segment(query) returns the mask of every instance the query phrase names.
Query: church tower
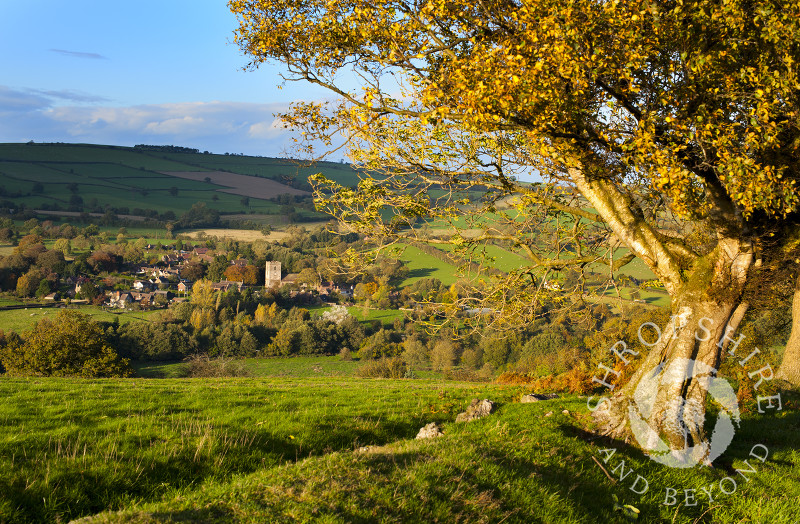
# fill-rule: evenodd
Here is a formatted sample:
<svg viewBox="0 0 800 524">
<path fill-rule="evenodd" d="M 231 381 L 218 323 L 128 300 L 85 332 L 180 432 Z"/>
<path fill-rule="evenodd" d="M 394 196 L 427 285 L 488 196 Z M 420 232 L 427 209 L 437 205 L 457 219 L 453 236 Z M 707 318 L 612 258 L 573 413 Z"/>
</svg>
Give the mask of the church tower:
<svg viewBox="0 0 800 524">
<path fill-rule="evenodd" d="M 265 271 L 265 288 L 279 287 L 281 282 L 281 261 L 267 261 Z"/>
</svg>

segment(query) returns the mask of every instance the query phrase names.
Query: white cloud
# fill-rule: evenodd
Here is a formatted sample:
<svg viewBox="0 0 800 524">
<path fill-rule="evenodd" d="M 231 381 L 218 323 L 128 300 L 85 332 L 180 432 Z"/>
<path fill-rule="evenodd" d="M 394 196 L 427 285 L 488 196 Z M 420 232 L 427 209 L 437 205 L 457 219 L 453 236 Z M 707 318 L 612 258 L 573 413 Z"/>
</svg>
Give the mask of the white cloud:
<svg viewBox="0 0 800 524">
<path fill-rule="evenodd" d="M 192 135 L 196 132 L 204 130 L 205 119 L 186 116 L 182 118 L 173 118 L 161 121 L 148 123 L 145 127 L 145 132 L 160 135 Z"/>
<path fill-rule="evenodd" d="M 36 90 L 17 90 L 0 86 L 0 141 L 42 141 L 132 145 L 140 143 L 181 145 L 219 153 L 226 152 L 271 156 L 279 156 L 293 144 L 292 132 L 277 124 L 275 114 L 288 110 L 288 104 L 265 104 L 221 101 L 142 105 L 125 107 L 117 107 L 90 105 L 59 105 L 64 99 L 78 104 L 103 99 L 90 94 Z"/>
<path fill-rule="evenodd" d="M 283 125 L 279 118 L 275 117 L 270 120 L 259 122 L 250 126 L 248 130 L 248 136 L 254 139 L 271 139 L 286 133 L 289 132 Z"/>
</svg>

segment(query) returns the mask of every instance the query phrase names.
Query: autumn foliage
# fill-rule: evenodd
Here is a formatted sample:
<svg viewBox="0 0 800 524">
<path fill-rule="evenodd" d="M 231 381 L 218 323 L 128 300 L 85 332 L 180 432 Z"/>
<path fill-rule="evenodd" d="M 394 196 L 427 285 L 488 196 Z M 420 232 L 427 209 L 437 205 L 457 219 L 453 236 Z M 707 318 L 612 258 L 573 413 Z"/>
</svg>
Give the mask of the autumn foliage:
<svg viewBox="0 0 800 524">
<path fill-rule="evenodd" d="M 126 377 L 132 374 L 128 360 L 120 358 L 114 349 L 109 345 L 101 328 L 87 315 L 74 310 L 61 310 L 53 320 L 46 318 L 36 323 L 31 331 L 25 333 L 21 340 L 15 339 L 5 346 L 0 348 L 0 361 L 9 376 L 48 376 L 89 378 L 110 377 Z"/>
</svg>

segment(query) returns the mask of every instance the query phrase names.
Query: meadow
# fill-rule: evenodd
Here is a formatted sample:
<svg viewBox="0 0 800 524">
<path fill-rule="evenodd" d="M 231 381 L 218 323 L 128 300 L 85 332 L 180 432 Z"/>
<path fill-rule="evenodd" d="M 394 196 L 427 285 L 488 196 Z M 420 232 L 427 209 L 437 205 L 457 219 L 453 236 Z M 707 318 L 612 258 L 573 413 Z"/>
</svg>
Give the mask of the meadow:
<svg viewBox="0 0 800 524">
<path fill-rule="evenodd" d="M 408 276 L 403 282 L 402 287 L 412 284 L 423 278 L 437 278 L 445 285 L 451 285 L 457 281 L 456 266 L 443 261 L 433 256 L 423 252 L 415 246 L 403 246 L 403 252 L 399 255 L 398 259 L 405 262 L 409 271 Z"/>
<path fill-rule="evenodd" d="M 0 407 L 0 522 L 53 522 L 85 517 L 81 522 L 390 522 L 624 522 L 622 504 L 636 509 L 642 522 L 797 522 L 800 491 L 800 454 L 795 449 L 800 416 L 790 409 L 775 415 L 746 414 L 732 445 L 712 468 L 665 469 L 624 443 L 593 436 L 585 399 L 570 396 L 532 404 L 517 403 L 525 388 L 428 380 L 376 380 L 288 376 L 283 378 L 122 380 L 0 379 L 0 394 L 7 400 Z M 491 398 L 499 404 L 498 412 L 478 422 L 453 423 L 472 398 Z M 445 436 L 424 442 L 413 439 L 420 427 L 434 421 L 442 425 Z M 719 493 L 719 482 L 730 475 L 739 481 L 736 492 L 726 497 Z M 639 497 L 629 489 L 637 474 L 648 480 L 649 490 Z M 762 463 L 748 455 L 757 443 L 769 447 L 769 458 Z M 755 470 L 746 482 L 736 475 L 748 458 Z M 664 505 L 667 487 L 680 490 L 676 505 Z M 684 490 L 696 490 L 696 505 L 686 504 Z M 711 504 L 701 490 L 710 486 L 715 500 Z M 617 452 L 606 460 L 611 447 Z"/>
<path fill-rule="evenodd" d="M 337 451 L 350 451 L 366 445 L 383 445 L 402 438 L 412 438 L 425 422 L 447 420 L 470 396 L 490 394 L 485 387 L 408 382 L 322 379 L 266 379 L 100 380 L 16 379 L 0 378 L 0 395 L 5 399 L 0 411 L 0 522 L 48 522 L 67 520 L 107 509 L 119 509 L 190 492 L 212 479 L 227 481 L 235 474 L 250 473 Z"/>
<path fill-rule="evenodd" d="M 0 312 L 0 329 L 7 331 L 14 331 L 18 333 L 22 333 L 32 328 L 35 323 L 45 318 L 54 318 L 61 309 L 53 307 L 41 307 L 37 304 L 31 303 L 30 307 L 23 309 L 4 310 Z M 122 324 L 134 321 L 149 321 L 150 317 L 161 314 L 159 311 L 113 312 L 97 306 L 73 306 L 72 308 L 90 316 L 95 321 L 101 321 L 112 322 L 116 320 Z M 0 306 L 21 303 L 8 299 L 4 299 Z"/>
</svg>

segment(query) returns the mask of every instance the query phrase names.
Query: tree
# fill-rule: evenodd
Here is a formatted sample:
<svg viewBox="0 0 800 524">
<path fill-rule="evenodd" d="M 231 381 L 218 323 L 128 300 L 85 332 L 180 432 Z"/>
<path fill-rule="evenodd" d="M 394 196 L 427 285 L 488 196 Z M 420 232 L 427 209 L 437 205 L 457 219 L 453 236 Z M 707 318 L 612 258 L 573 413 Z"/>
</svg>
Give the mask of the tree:
<svg viewBox="0 0 800 524">
<path fill-rule="evenodd" d="M 498 304 L 484 320 L 509 326 L 530 317 L 535 305 L 557 294 L 542 285 L 553 272 L 602 262 L 611 274 L 636 257 L 645 262 L 670 294 L 675 322 L 666 328 L 626 385 L 612 384 L 613 372 L 603 376 L 612 393 L 593 413 L 604 434 L 625 435 L 629 410 L 638 410 L 633 395 L 650 371 L 675 370 L 676 381 L 661 376 L 646 423 L 674 450 L 689 450 L 704 440 L 705 378 L 690 373 L 691 362 L 716 370 L 723 356 L 724 335 L 737 327 L 747 306 L 742 297 L 749 278 L 759 272 L 759 260 L 772 250 L 783 250 L 798 223 L 800 139 L 800 80 L 795 65 L 800 59 L 800 17 L 795 4 L 784 0 L 749 3 L 685 1 L 680 3 L 578 2 L 475 3 L 315 0 L 299 3 L 282 0 L 230 0 L 240 23 L 235 39 L 255 67 L 270 60 L 282 63 L 291 77 L 328 88 L 341 98 L 333 104 L 299 103 L 283 118 L 287 125 L 303 131 L 303 152 L 314 155 L 314 145 L 347 137 L 350 159 L 378 176 L 364 179 L 355 191 L 314 176 L 317 204 L 377 239 L 451 242 L 460 254 L 471 255 L 496 242 L 520 250 L 531 262 L 488 285 L 476 285 L 474 291 Z M 453 222 L 460 217 L 483 233 L 466 235 L 456 227 L 449 239 L 426 237 L 415 226 L 432 218 Z M 353 70 L 366 82 L 361 90 L 345 88 L 338 73 Z M 503 202 L 509 207 L 487 226 L 475 219 L 495 212 Z M 483 192 L 481 209 L 466 205 L 475 190 Z M 533 173 L 544 182 L 530 186 L 517 180 Z M 609 355 L 621 365 L 633 362 L 634 354 Z M 771 379 L 771 368 L 761 372 L 765 380 Z M 427 191 L 444 188 L 446 195 Z"/>
<path fill-rule="evenodd" d="M 449 338 L 442 338 L 434 344 L 430 354 L 431 364 L 434 369 L 439 370 L 449 369 L 456 364 L 458 357 L 458 349 L 454 341 Z"/>
<path fill-rule="evenodd" d="M 235 265 L 230 265 L 224 270 L 223 274 L 224 278 L 229 281 L 243 282 L 244 278 L 245 270 L 243 266 Z"/>
<path fill-rule="evenodd" d="M 402 357 L 410 369 L 421 369 L 427 367 L 429 360 L 429 352 L 425 344 L 416 337 L 410 337 L 402 342 L 403 348 Z"/>
<path fill-rule="evenodd" d="M 51 286 L 49 281 L 44 277 L 39 283 L 35 293 L 37 297 L 41 298 L 47 295 L 51 292 Z"/>
<path fill-rule="evenodd" d="M 205 273 L 205 267 L 202 263 L 196 262 L 190 262 L 184 266 L 181 272 L 181 276 L 191 281 L 196 281 L 202 279 Z"/>
<path fill-rule="evenodd" d="M 71 254 L 72 248 L 69 238 L 58 238 L 55 242 L 52 249 L 59 251 L 64 255 L 68 255 Z"/>
<path fill-rule="evenodd" d="M 96 273 L 105 272 L 113 272 L 118 270 L 120 262 L 120 257 L 117 255 L 108 251 L 100 250 L 96 250 L 88 257 L 87 262 Z"/>
<path fill-rule="evenodd" d="M 0 361 L 10 376 L 64 376 L 90 378 L 99 377 L 123 377 L 130 376 L 131 372 L 128 361 L 120 358 L 108 344 L 103 331 L 97 323 L 91 320 L 90 316 L 74 310 L 60 310 L 53 321 L 46 318 L 37 322 L 31 331 L 24 334 L 24 342 L 0 348 Z"/>
<path fill-rule="evenodd" d="M 18 278 L 16 285 L 16 294 L 21 297 L 30 297 L 34 295 L 42 279 L 42 278 L 38 271 L 32 270 Z"/>
<path fill-rule="evenodd" d="M 302 285 L 304 284 L 310 288 L 315 288 L 320 285 L 321 281 L 320 277 L 316 270 L 312 268 L 303 268 L 299 273 L 296 278 L 295 283 Z"/>
<path fill-rule="evenodd" d="M 216 292 L 213 287 L 213 281 L 202 279 L 194 283 L 192 287 L 191 303 L 203 308 L 210 308 L 214 307 L 215 299 L 216 299 L 215 294 Z"/>
<path fill-rule="evenodd" d="M 209 265 L 206 274 L 207 278 L 214 282 L 221 281 L 225 274 L 225 271 L 230 268 L 230 264 L 226 256 L 222 255 L 217 255 Z"/>
</svg>

